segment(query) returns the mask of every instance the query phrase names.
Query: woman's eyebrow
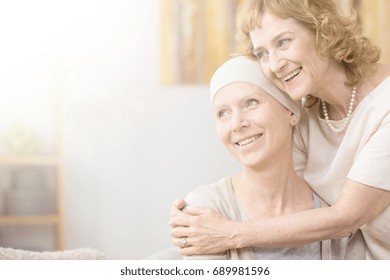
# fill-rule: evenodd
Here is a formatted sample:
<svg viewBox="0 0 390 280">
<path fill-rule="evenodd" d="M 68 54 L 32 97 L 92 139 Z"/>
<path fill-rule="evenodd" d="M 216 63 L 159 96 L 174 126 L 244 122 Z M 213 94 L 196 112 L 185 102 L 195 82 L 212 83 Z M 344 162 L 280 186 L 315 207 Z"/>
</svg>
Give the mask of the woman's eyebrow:
<svg viewBox="0 0 390 280">
<path fill-rule="evenodd" d="M 282 38 L 286 35 L 289 34 L 289 35 L 293 33 L 290 31 L 283 31 L 279 33 L 274 36 L 271 40 L 272 43 L 274 43 L 281 39 Z M 259 51 L 265 47 L 260 46 L 258 47 L 253 50 L 253 54 L 255 54 Z"/>
</svg>

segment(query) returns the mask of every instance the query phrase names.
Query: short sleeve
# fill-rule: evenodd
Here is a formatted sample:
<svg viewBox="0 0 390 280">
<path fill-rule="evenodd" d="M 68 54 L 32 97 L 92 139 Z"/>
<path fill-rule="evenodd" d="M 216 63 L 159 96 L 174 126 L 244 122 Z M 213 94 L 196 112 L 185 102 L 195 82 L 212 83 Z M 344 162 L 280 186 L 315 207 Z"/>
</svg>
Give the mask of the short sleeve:
<svg viewBox="0 0 390 280">
<path fill-rule="evenodd" d="M 390 114 L 387 114 L 383 119 L 381 123 L 361 149 L 356 157 L 347 177 L 352 180 L 374 187 L 386 190 L 390 190 Z"/>
</svg>

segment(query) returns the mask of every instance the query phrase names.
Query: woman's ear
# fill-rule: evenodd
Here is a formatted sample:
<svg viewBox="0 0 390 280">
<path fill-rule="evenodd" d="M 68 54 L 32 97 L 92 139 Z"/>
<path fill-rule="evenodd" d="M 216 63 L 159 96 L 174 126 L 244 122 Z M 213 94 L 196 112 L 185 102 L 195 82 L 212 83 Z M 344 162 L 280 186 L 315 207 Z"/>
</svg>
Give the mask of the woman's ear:
<svg viewBox="0 0 390 280">
<path fill-rule="evenodd" d="M 290 122 L 290 123 L 293 127 L 297 125 L 298 121 L 298 120 L 297 116 L 293 113 L 291 113 Z"/>
</svg>

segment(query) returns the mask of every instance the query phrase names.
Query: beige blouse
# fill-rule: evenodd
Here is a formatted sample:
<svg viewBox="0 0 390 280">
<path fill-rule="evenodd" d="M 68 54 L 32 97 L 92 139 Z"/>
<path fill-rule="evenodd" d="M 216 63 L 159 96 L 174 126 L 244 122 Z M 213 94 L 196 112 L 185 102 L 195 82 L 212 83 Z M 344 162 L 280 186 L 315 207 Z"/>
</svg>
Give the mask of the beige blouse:
<svg viewBox="0 0 390 280">
<path fill-rule="evenodd" d="M 340 195 L 346 178 L 374 187 L 390 191 L 390 76 L 376 88 L 376 89 L 363 99 L 353 113 L 348 129 L 343 133 L 335 133 L 330 130 L 324 120 L 318 116 L 318 104 L 304 111 L 299 128 L 295 130 L 294 140 L 295 144 L 294 151 L 294 158 L 297 171 L 309 184 L 319 196 L 331 205 L 335 203 Z M 369 250 L 367 254 L 367 259 L 390 259 L 390 207 L 386 208 L 378 217 L 361 228 Z M 334 123 L 342 122 L 342 120 Z"/>
</svg>

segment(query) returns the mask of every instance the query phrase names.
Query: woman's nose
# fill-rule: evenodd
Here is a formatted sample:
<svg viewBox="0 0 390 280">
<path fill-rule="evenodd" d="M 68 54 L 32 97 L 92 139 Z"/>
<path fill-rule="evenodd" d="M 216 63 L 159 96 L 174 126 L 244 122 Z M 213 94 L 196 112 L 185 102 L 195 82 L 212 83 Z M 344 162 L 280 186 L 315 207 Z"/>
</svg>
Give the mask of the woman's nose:
<svg viewBox="0 0 390 280">
<path fill-rule="evenodd" d="M 285 66 L 286 60 L 280 57 L 280 54 L 276 52 L 274 52 L 269 54 L 269 65 L 270 69 L 273 73 L 277 73 L 281 71 L 281 69 Z"/>
<path fill-rule="evenodd" d="M 243 113 L 237 113 L 236 115 L 235 113 L 232 119 L 232 130 L 234 131 L 238 131 L 243 128 L 249 126 L 249 121 L 245 114 Z"/>
</svg>

